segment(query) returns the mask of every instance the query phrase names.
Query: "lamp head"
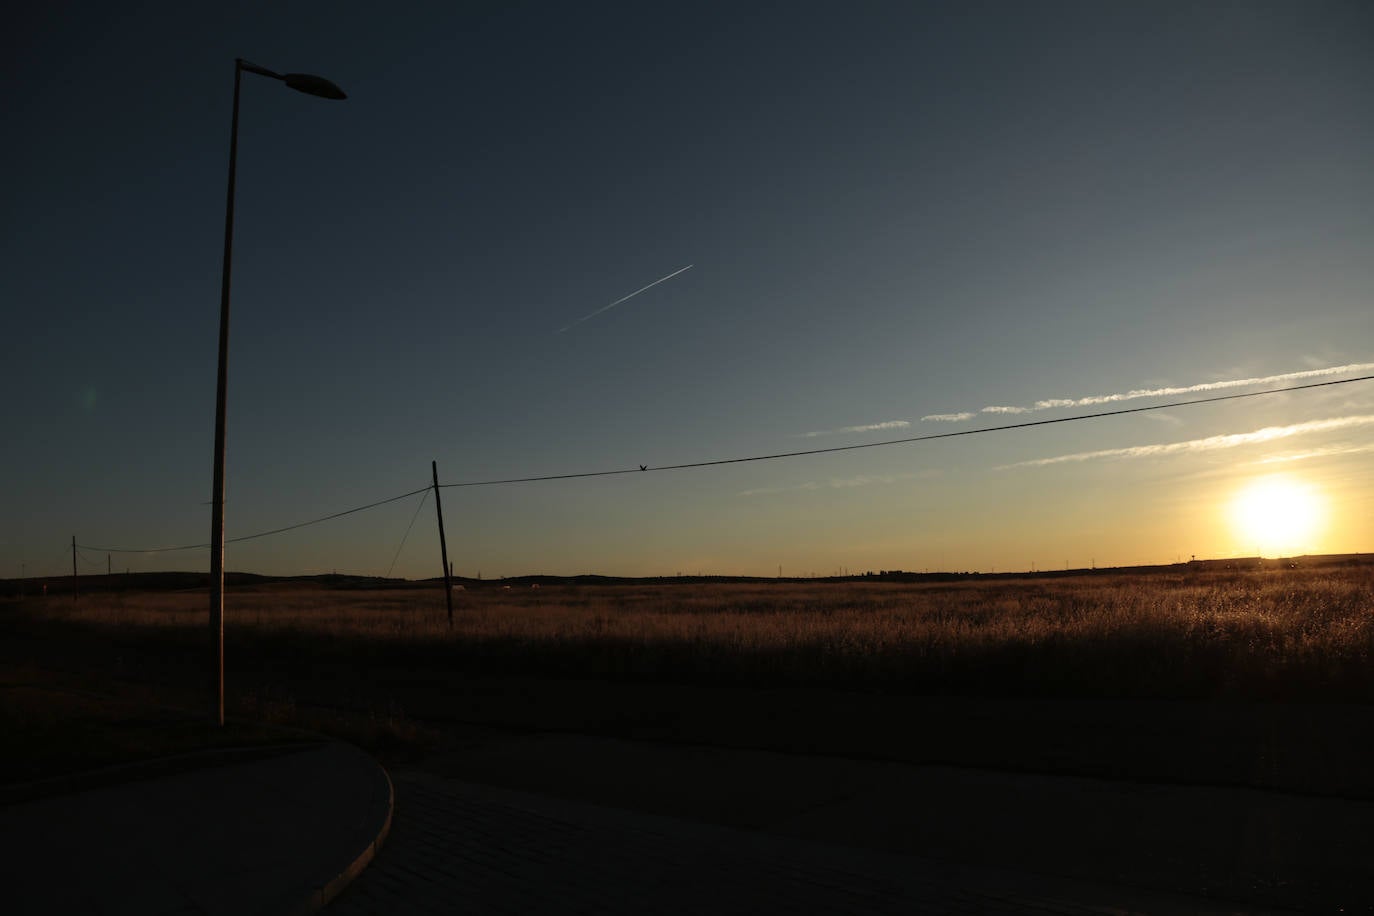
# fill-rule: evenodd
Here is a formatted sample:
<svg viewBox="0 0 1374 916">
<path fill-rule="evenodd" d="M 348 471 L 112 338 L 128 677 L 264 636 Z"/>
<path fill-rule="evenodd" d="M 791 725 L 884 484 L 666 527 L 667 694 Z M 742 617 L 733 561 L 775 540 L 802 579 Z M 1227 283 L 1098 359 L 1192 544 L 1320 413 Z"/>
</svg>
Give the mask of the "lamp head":
<svg viewBox="0 0 1374 916">
<path fill-rule="evenodd" d="M 308 74 L 288 73 L 281 77 L 287 86 L 301 92 L 326 99 L 337 100 L 343 100 L 347 98 L 346 94 L 334 83 L 324 78 Z"/>
</svg>

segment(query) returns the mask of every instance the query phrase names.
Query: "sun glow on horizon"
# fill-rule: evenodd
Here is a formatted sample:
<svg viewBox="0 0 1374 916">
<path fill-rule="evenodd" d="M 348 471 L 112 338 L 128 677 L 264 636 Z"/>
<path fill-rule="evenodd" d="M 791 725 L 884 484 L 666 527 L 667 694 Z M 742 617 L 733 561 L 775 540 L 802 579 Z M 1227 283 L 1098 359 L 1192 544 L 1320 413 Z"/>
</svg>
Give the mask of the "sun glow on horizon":
<svg viewBox="0 0 1374 916">
<path fill-rule="evenodd" d="M 1256 479 L 1243 486 L 1232 499 L 1229 513 L 1237 545 L 1242 553 L 1256 552 L 1264 556 L 1288 556 L 1317 552 L 1326 524 L 1325 500 L 1319 490 L 1310 484 L 1291 475 L 1279 474 Z"/>
</svg>

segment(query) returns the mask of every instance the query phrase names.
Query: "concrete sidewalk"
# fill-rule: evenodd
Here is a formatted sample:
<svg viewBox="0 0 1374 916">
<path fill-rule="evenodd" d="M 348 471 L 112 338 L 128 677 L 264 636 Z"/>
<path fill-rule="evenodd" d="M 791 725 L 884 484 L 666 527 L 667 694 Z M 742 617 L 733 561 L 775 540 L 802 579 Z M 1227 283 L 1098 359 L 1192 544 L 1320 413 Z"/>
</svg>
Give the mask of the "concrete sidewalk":
<svg viewBox="0 0 1374 916">
<path fill-rule="evenodd" d="M 0 886 L 6 915 L 63 913 L 106 914 L 298 914 L 320 909 L 368 864 L 390 827 L 393 791 L 387 774 L 371 757 L 348 745 L 333 742 L 285 749 L 272 755 L 135 779 L 0 807 L 0 833 L 7 847 L 0 859 Z"/>
</svg>

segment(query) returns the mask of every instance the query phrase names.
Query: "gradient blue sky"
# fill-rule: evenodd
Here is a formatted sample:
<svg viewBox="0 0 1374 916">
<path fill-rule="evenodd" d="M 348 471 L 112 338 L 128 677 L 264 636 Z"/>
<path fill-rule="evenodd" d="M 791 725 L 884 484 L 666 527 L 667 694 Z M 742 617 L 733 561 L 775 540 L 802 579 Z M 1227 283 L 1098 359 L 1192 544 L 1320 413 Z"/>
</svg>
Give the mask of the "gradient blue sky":
<svg viewBox="0 0 1374 916">
<path fill-rule="evenodd" d="M 231 537 L 299 522 L 425 486 L 435 458 L 445 482 L 657 465 L 872 441 L 1016 420 L 984 409 L 1374 363 L 1374 8 L 1367 3 L 1005 3 L 825 4 L 29 4 L 5 31 L 4 446 L 0 459 L 0 576 L 62 573 L 71 535 L 88 546 L 166 546 L 208 541 L 219 284 L 233 58 L 333 78 L 351 98 L 327 103 L 246 74 L 241 112 L 229 394 L 227 534 Z M 838 569 L 1025 569 L 1276 552 L 1230 519 L 1236 492 L 1277 473 L 1308 493 L 1322 520 L 1281 546 L 1290 552 L 1374 550 L 1374 382 L 953 440 L 700 470 L 443 492 L 451 555 L 460 574 L 832 573 Z M 227 567 L 269 573 L 386 572 L 420 496 L 341 520 L 228 548 Z M 434 575 L 438 551 L 431 501 L 410 536 L 394 574 Z M 115 555 L 117 569 L 208 569 L 202 551 Z M 568 324 L 689 263 L 694 268 L 559 334 Z M 1258 441 L 1196 442 L 1267 428 L 1289 433 Z M 104 571 L 105 554 L 87 551 L 83 570 Z M 1036 419 L 1103 408 L 1056 406 Z M 1050 464 L 1038 459 L 1135 448 Z"/>
</svg>

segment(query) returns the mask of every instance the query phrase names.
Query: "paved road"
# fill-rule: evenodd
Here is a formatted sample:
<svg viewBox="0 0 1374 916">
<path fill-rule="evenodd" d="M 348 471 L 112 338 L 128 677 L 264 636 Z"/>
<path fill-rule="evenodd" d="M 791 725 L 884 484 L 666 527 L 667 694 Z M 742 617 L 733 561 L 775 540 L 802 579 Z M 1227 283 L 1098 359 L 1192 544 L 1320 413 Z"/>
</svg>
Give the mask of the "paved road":
<svg viewBox="0 0 1374 916">
<path fill-rule="evenodd" d="M 864 856 L 845 850 L 730 829 L 546 798 L 411 772 L 392 774 L 398 795 L 398 814 L 383 856 L 329 909 L 330 914 L 442 913 L 460 906 L 464 913 L 752 913 L 771 911 L 849 914 L 1043 912 L 1026 906 L 995 906 L 994 898 L 970 893 L 930 864 L 888 856 Z"/>
<path fill-rule="evenodd" d="M 393 837 L 361 881 L 360 894 L 405 894 L 421 887 L 440 901 L 464 900 L 469 885 L 498 888 L 497 896 L 477 895 L 492 913 L 529 894 L 552 894 L 559 912 L 586 898 L 615 913 L 611 900 L 653 898 L 682 912 L 698 911 L 697 885 L 730 887 L 742 899 L 792 900 L 786 876 L 816 870 L 846 876 L 828 891 L 798 884 L 809 908 L 858 909 L 845 895 L 857 887 L 874 912 L 1017 912 L 1009 901 L 1051 900 L 1050 912 L 1088 906 L 1092 912 L 1205 913 L 1284 911 L 1374 912 L 1374 802 L 1235 788 L 1137 783 L 546 733 L 475 735 L 466 747 L 407 770 L 392 768 L 398 798 Z M 600 862 L 613 862 L 604 885 L 580 876 L 606 873 Z M 535 903 L 510 910 L 539 912 Z M 417 881 L 409 891 L 403 873 Z"/>
<path fill-rule="evenodd" d="M 397 799 L 391 836 L 372 866 L 328 908 L 332 916 L 407 913 L 533 914 L 550 913 L 659 913 L 1030 914 L 1262 912 L 1191 897 L 1007 871 L 942 864 L 916 856 L 867 851 L 491 787 L 421 772 L 392 770 Z"/>
</svg>

